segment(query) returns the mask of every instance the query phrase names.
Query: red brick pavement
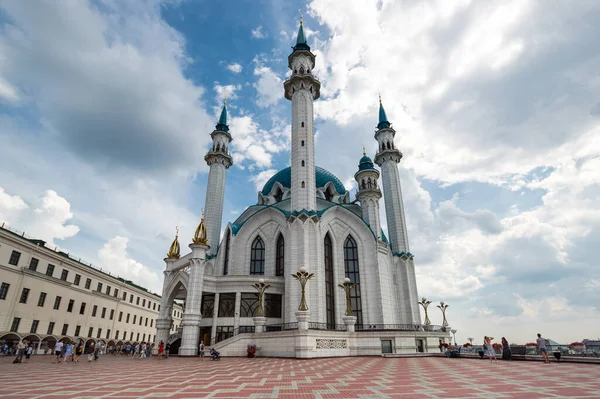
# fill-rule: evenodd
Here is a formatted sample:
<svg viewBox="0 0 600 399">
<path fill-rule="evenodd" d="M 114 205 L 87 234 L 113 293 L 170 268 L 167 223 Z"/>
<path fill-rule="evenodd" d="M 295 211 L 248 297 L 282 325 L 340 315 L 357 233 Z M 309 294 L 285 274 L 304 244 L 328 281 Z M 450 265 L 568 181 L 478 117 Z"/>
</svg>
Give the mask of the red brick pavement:
<svg viewBox="0 0 600 399">
<path fill-rule="evenodd" d="M 0 358 L 0 397 L 7 398 L 188 398 L 468 398 L 600 398 L 600 369 L 599 365 L 559 363 L 546 364 L 539 362 L 499 362 L 495 364 L 485 360 L 434 358 L 381 358 L 377 357 L 316 359 L 304 360 L 257 358 L 224 358 L 219 362 L 186 358 L 172 358 L 165 360 L 105 356 L 94 362 L 83 362 L 76 364 L 52 364 L 51 356 L 36 356 L 29 363 L 11 364 L 12 358 Z"/>
</svg>

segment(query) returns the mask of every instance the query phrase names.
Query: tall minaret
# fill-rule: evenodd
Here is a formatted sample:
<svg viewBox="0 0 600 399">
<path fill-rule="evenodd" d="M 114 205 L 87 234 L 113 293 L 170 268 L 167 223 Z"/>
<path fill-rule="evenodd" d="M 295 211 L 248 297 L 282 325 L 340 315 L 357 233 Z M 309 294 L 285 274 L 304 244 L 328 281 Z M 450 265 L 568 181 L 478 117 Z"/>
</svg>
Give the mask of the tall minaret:
<svg viewBox="0 0 600 399">
<path fill-rule="evenodd" d="M 381 238 L 380 218 L 379 207 L 379 201 L 382 195 L 377 182 L 380 175 L 379 171 L 374 168 L 372 159 L 367 156 L 363 146 L 363 156 L 359 162 L 359 169 L 354 176 L 358 186 L 357 198 L 360 202 L 363 210 L 363 218 L 371 228 L 377 239 Z"/>
<path fill-rule="evenodd" d="M 226 101 L 225 99 L 220 117 L 215 129 L 211 134 L 213 142 L 212 149 L 208 152 L 204 158 L 210 168 L 209 171 L 206 195 L 204 215 L 210 254 L 216 254 L 219 244 L 220 233 L 222 218 L 225 185 L 226 171 L 234 162 L 228 151 L 228 145 L 232 140 L 227 123 L 227 116 Z"/>
<path fill-rule="evenodd" d="M 396 253 L 409 253 L 409 247 L 401 188 L 398 167 L 402 157 L 402 153 L 395 148 L 394 141 L 395 131 L 388 120 L 380 98 L 379 121 L 375 135 L 375 139 L 378 141 L 379 147 L 375 159 L 375 163 L 380 166 L 382 173 L 382 183 L 383 187 L 389 239 L 392 249 Z"/>
<path fill-rule="evenodd" d="M 296 44 L 288 58 L 288 65 L 292 72 L 291 76 L 284 83 L 284 90 L 285 98 L 292 101 L 291 169 L 291 211 L 299 211 L 303 209 L 308 211 L 316 209 L 316 193 L 313 116 L 313 101 L 320 97 L 320 82 L 313 76 L 312 72 L 315 65 L 315 57 L 307 44 L 303 29 L 303 23 L 301 18 Z"/>
</svg>

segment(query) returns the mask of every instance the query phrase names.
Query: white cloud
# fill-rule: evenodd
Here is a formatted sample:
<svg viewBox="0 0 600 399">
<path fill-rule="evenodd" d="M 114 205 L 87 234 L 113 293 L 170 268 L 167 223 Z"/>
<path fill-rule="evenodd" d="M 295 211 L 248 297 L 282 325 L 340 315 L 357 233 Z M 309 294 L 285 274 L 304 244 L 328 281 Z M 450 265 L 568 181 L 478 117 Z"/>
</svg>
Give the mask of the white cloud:
<svg viewBox="0 0 600 399">
<path fill-rule="evenodd" d="M 260 25 L 251 31 L 252 37 L 258 39 L 262 39 L 266 38 L 266 33 L 263 32 L 263 28 L 262 25 Z"/>
<path fill-rule="evenodd" d="M 268 180 L 278 171 L 275 169 L 269 169 L 263 171 L 252 177 L 252 180 L 255 184 L 256 189 L 260 191 Z"/>
<path fill-rule="evenodd" d="M 9 222 L 9 218 L 13 217 L 22 210 L 28 208 L 27 204 L 23 200 L 22 198 L 17 195 L 11 195 L 5 192 L 1 186 L 0 188 L 0 223 Z"/>
<path fill-rule="evenodd" d="M 282 86 L 283 82 L 270 68 L 263 65 L 255 58 L 256 65 L 257 64 L 254 70 L 254 75 L 258 77 L 258 81 L 253 84 L 253 86 L 256 90 L 258 95 L 256 102 L 258 106 L 264 108 L 275 104 L 283 98 L 283 88 Z"/>
<path fill-rule="evenodd" d="M 98 257 L 102 263 L 103 270 L 123 278 L 130 280 L 139 285 L 143 286 L 156 293 L 162 293 L 162 278 L 159 278 L 158 274 L 135 260 L 130 258 L 127 252 L 128 238 L 117 236 L 108 241 L 98 252 Z"/>
<path fill-rule="evenodd" d="M 234 85 L 219 85 L 215 81 L 214 90 L 217 94 L 217 99 L 221 100 L 225 98 L 230 99 L 234 99 L 238 98 L 236 92 L 241 90 L 242 86 L 240 84 Z M 219 113 L 221 108 L 219 106 Z"/>
<path fill-rule="evenodd" d="M 226 66 L 226 68 L 230 71 L 235 74 L 238 74 L 242 71 L 243 67 L 238 63 L 233 63 Z"/>
</svg>

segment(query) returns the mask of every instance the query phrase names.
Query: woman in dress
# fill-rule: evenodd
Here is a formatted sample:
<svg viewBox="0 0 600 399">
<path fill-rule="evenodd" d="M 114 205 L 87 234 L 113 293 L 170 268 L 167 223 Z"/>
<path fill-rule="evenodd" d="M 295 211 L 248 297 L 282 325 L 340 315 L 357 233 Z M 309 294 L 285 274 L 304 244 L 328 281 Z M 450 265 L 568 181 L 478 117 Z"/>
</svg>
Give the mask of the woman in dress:
<svg viewBox="0 0 600 399">
<path fill-rule="evenodd" d="M 163 356 L 164 349 L 164 345 L 163 341 L 160 341 L 158 348 L 158 360 L 161 360 Z"/>
<path fill-rule="evenodd" d="M 71 343 L 67 344 L 64 360 L 64 362 L 73 361 L 73 357 L 72 359 L 73 353 L 73 345 L 74 344 Z"/>
<path fill-rule="evenodd" d="M 494 349 L 493 347 L 492 340 L 495 338 L 486 336 L 484 338 L 484 342 L 486 354 L 490 359 L 490 361 L 494 361 L 497 362 L 496 354 Z"/>
<path fill-rule="evenodd" d="M 511 357 L 511 352 L 509 344 L 505 337 L 502 337 L 501 341 L 503 350 L 502 357 L 503 360 L 511 360 L 512 356 Z"/>
</svg>

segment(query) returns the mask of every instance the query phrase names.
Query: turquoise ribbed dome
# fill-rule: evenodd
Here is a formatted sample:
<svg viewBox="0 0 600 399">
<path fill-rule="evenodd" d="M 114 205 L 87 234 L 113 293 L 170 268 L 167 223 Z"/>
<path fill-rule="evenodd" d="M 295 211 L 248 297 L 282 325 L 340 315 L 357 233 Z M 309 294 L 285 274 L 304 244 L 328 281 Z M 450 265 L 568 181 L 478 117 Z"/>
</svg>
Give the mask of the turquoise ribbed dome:
<svg viewBox="0 0 600 399">
<path fill-rule="evenodd" d="M 359 170 L 374 169 L 375 169 L 374 166 L 373 162 L 369 156 L 365 155 L 360 159 L 359 164 Z"/>
<path fill-rule="evenodd" d="M 315 166 L 316 188 L 320 188 L 324 186 L 329 182 L 332 182 L 338 193 L 342 194 L 347 191 L 341 181 L 334 175 L 330 172 L 320 167 Z M 278 172 L 269 179 L 261 191 L 263 195 L 268 195 L 271 191 L 275 183 L 278 182 L 284 187 L 289 188 L 291 187 L 291 167 L 288 167 Z"/>
</svg>

